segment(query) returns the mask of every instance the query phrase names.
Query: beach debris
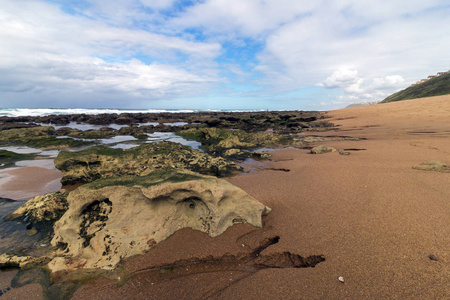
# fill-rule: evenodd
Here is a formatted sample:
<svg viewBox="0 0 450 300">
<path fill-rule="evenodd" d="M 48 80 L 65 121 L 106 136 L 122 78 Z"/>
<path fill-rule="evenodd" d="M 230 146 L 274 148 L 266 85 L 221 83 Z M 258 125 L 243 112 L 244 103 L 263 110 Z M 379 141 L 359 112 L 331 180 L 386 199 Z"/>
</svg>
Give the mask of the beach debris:
<svg viewBox="0 0 450 300">
<path fill-rule="evenodd" d="M 56 258 L 48 265 L 52 271 L 86 268 L 114 269 L 121 259 L 142 254 L 177 231 L 183 228 L 190 228 L 204 232 L 213 237 L 221 234 L 229 227 L 239 223 L 248 223 L 262 228 L 262 217 L 272 210 L 260 203 L 241 189 L 224 180 L 184 170 L 156 170 L 145 176 L 124 176 L 112 178 L 100 179 L 80 187 L 70 193 L 67 199 L 69 208 L 65 214 L 54 224 L 54 237 L 50 243 L 57 247 Z"/>
<path fill-rule="evenodd" d="M 440 260 L 439 257 L 433 254 L 431 254 L 427 257 L 431 260 L 434 261 L 439 261 Z"/>
<path fill-rule="evenodd" d="M 344 282 L 344 277 L 340 276 L 338 278 L 339 282 L 344 283 L 345 281 Z"/>
</svg>

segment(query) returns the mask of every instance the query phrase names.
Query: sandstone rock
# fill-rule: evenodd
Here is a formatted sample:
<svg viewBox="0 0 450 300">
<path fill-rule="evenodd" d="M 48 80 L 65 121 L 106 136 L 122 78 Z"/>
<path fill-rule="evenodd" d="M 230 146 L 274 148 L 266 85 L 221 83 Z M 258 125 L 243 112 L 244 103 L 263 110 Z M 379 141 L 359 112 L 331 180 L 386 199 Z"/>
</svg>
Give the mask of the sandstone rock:
<svg viewBox="0 0 450 300">
<path fill-rule="evenodd" d="M 5 220 L 12 220 L 22 218 L 33 223 L 45 221 L 55 221 L 61 217 L 64 214 L 68 207 L 67 200 L 68 192 L 64 190 L 59 191 L 40 196 L 37 196 L 31 199 L 24 204 L 15 211 L 6 217 Z"/>
<path fill-rule="evenodd" d="M 21 256 L 13 254 L 7 253 L 3 253 L 5 254 L 0 255 L 0 267 L 18 267 L 22 268 L 33 265 L 41 263 L 47 260 L 47 257 L 39 257 L 25 256 Z"/>
<path fill-rule="evenodd" d="M 140 176 L 145 175 L 156 169 L 186 169 L 205 174 L 219 176 L 223 176 L 242 169 L 238 164 L 228 161 L 221 157 L 215 158 L 209 155 L 177 143 L 167 142 L 161 142 L 159 143 L 147 143 L 127 150 L 106 148 L 105 146 L 97 146 L 84 150 L 76 152 L 61 152 L 54 161 L 56 167 L 63 172 L 63 177 L 61 181 L 63 185 L 70 184 L 91 182 L 97 179 L 102 178 L 114 177 L 124 175 L 136 175 Z"/>
<path fill-rule="evenodd" d="M 153 246 L 167 238 L 179 229 L 187 227 L 202 231 L 212 236 L 218 236 L 233 224 L 246 222 L 258 227 L 262 226 L 262 216 L 268 214 L 271 210 L 237 187 L 224 180 L 187 171 L 165 171 L 159 170 L 144 176 L 125 176 L 118 178 L 101 179 L 72 191 L 68 197 L 69 209 L 55 224 L 52 245 L 58 247 L 55 259 L 48 265 L 52 271 L 68 269 L 91 268 L 113 269 L 122 258 L 142 254 Z"/>
<path fill-rule="evenodd" d="M 332 147 L 328 147 L 323 145 L 319 146 L 317 146 L 311 149 L 310 153 L 313 154 L 320 154 L 332 152 L 337 152 L 338 150 Z"/>
</svg>

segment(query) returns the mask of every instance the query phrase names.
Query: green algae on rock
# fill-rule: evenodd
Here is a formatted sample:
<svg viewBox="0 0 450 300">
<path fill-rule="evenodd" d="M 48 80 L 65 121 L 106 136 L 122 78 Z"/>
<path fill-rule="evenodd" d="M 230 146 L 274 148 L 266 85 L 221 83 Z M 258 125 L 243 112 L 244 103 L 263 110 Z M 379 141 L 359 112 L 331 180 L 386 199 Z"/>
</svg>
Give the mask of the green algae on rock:
<svg viewBox="0 0 450 300">
<path fill-rule="evenodd" d="M 219 176 L 224 176 L 243 169 L 237 164 L 220 157 L 215 158 L 209 155 L 180 144 L 171 142 L 161 142 L 159 143 L 148 143 L 126 150 L 109 148 L 105 146 L 97 146 L 76 152 L 60 152 L 55 159 L 55 167 L 63 172 L 63 177 L 61 181 L 63 185 L 79 183 L 87 183 L 102 178 L 115 177 L 125 175 L 136 175 L 140 176 L 149 174 L 151 171 L 159 169 L 185 169 L 204 174 Z"/>
<path fill-rule="evenodd" d="M 69 210 L 55 223 L 52 245 L 58 247 L 55 258 L 49 264 L 49 268 L 53 271 L 87 268 L 113 269 L 122 258 L 142 254 L 158 243 L 164 240 L 181 228 L 191 228 L 202 231 L 211 236 L 219 235 L 232 225 L 239 223 L 248 223 L 258 227 L 262 227 L 262 217 L 272 210 L 253 198 L 241 189 L 224 180 L 183 170 L 156 170 L 144 176 L 124 176 L 112 178 L 100 179 L 92 183 L 84 185 L 71 192 L 68 197 Z"/>
<path fill-rule="evenodd" d="M 23 160 L 27 160 L 34 159 L 36 155 L 30 154 L 21 154 L 13 152 L 6 150 L 0 150 L 0 168 L 4 168 L 8 167 L 13 166 L 15 162 Z"/>
<path fill-rule="evenodd" d="M 32 147 L 41 148 L 55 148 L 59 149 L 79 147 L 92 144 L 92 142 L 88 142 L 79 140 L 75 140 L 71 138 L 57 138 L 57 131 L 51 126 L 37 126 L 39 127 L 24 128 L 20 128 L 5 130 L 0 131 L 0 144 L 24 145 Z"/>
<path fill-rule="evenodd" d="M 277 147 L 281 145 L 292 145 L 296 143 L 289 135 L 284 135 L 272 133 L 260 132 L 248 132 L 241 130 L 233 130 L 217 128 L 211 127 L 213 128 L 194 128 L 178 132 L 178 134 L 187 139 L 195 140 L 201 143 L 204 150 L 208 153 L 215 156 L 238 157 L 257 157 L 261 155 L 258 153 L 254 153 L 242 150 L 251 150 L 260 147 Z"/>
<path fill-rule="evenodd" d="M 28 201 L 11 214 L 5 217 L 6 221 L 18 219 L 25 219 L 30 222 L 34 223 L 46 221 L 55 221 L 59 219 L 66 211 L 68 207 L 67 201 L 67 197 L 69 192 L 65 190 L 61 190 L 59 191 L 40 196 L 36 196 Z"/>
</svg>

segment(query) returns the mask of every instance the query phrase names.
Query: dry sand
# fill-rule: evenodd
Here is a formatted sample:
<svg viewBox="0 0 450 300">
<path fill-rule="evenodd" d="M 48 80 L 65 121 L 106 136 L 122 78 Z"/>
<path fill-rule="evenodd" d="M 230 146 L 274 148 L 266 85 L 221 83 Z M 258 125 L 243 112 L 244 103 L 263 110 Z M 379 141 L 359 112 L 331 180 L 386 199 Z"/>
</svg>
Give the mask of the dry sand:
<svg viewBox="0 0 450 300">
<path fill-rule="evenodd" d="M 274 210 L 265 220 L 264 229 L 256 229 L 246 224 L 235 225 L 219 237 L 211 238 L 205 234 L 187 229 L 179 231 L 143 256 L 134 258 L 125 263 L 125 272 L 135 276 L 124 282 L 125 274 L 121 274 L 122 284 L 110 279 L 99 279 L 80 288 L 75 294 L 74 299 L 257 299 L 450 299 L 450 173 L 415 170 L 411 168 L 427 161 L 438 160 L 450 164 L 450 96 L 438 97 L 346 109 L 327 112 L 339 129 L 310 135 L 333 137 L 347 136 L 367 139 L 356 141 L 333 141 L 321 143 L 341 149 L 366 149 L 361 151 L 351 150 L 348 156 L 332 153 L 313 155 L 304 150 L 287 149 L 273 152 L 274 160 L 263 170 L 249 175 L 232 177 L 228 179 Z M 266 238 L 279 236 L 279 242 L 265 249 L 261 254 L 266 257 L 286 252 L 303 256 L 322 255 L 327 259 L 312 268 L 258 268 L 242 260 Z M 151 270 L 151 267 L 174 264 L 177 260 L 179 267 Z M 429 254 L 438 257 L 438 262 L 428 258 Z M 272 170 L 289 168 L 290 172 Z M 343 284 L 338 279 L 339 275 L 345 279 Z"/>
</svg>

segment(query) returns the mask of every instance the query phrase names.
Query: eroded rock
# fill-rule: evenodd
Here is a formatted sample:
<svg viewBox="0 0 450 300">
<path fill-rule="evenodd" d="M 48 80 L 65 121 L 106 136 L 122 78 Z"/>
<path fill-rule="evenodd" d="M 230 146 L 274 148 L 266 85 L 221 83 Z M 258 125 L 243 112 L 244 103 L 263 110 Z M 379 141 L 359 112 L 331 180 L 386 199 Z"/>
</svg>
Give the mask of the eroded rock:
<svg viewBox="0 0 450 300">
<path fill-rule="evenodd" d="M 262 216 L 269 213 L 270 209 L 257 201 L 241 189 L 224 180 L 187 171 L 153 171 L 146 176 L 130 176 L 102 179 L 80 187 L 68 196 L 69 209 L 55 224 L 52 245 L 58 247 L 55 259 L 48 265 L 52 271 L 85 268 L 113 269 L 121 259 L 143 253 L 181 228 L 192 228 L 206 233 L 211 236 L 219 235 L 232 225 L 239 223 L 248 223 L 258 227 L 262 227 Z"/>
</svg>

